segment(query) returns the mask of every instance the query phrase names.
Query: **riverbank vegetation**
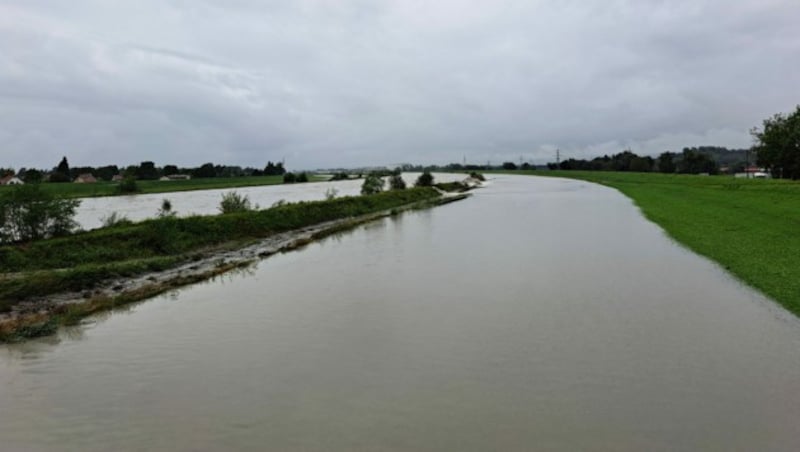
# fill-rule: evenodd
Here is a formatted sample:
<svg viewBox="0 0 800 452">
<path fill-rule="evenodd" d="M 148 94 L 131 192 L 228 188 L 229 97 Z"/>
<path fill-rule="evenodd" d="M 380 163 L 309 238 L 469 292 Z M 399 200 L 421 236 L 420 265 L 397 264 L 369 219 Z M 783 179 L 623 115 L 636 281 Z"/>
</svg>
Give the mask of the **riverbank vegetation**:
<svg viewBox="0 0 800 452">
<path fill-rule="evenodd" d="M 646 217 L 659 225 L 672 237 L 692 250 L 717 262 L 740 279 L 771 297 L 795 314 L 800 316 L 800 197 L 800 183 L 784 180 L 743 179 L 730 177 L 607 172 L 541 171 L 527 174 L 573 178 L 602 184 L 617 189 L 633 200 L 641 209 Z"/>
<path fill-rule="evenodd" d="M 106 280 L 164 270 L 199 258 L 216 250 L 235 248 L 276 234 L 330 221 L 361 216 L 427 202 L 433 202 L 441 196 L 436 190 L 429 188 L 415 188 L 404 190 L 389 191 L 368 196 L 335 198 L 329 200 L 286 204 L 264 210 L 247 210 L 220 215 L 179 218 L 171 215 L 136 223 L 122 222 L 114 226 L 67 236 L 10 245 L 0 246 L 0 312 L 7 312 L 24 301 L 57 293 L 86 291 L 91 295 L 91 290 Z M 10 329 L 0 324 L 0 340 L 18 334 L 18 325 Z"/>
</svg>

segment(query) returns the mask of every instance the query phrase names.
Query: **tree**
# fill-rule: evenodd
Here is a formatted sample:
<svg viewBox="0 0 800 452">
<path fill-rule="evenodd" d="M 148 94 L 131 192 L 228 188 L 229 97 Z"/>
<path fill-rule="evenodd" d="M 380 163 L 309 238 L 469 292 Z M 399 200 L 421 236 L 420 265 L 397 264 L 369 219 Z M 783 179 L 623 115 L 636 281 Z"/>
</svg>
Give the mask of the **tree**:
<svg viewBox="0 0 800 452">
<path fill-rule="evenodd" d="M 704 173 L 715 174 L 719 171 L 716 163 L 708 154 L 692 149 L 684 148 L 682 155 L 682 159 L 678 162 L 678 172 L 686 174 L 695 174 Z"/>
<path fill-rule="evenodd" d="M 511 162 L 505 162 L 502 164 L 502 168 L 505 170 L 515 170 L 517 169 L 517 165 L 515 163 Z"/>
<path fill-rule="evenodd" d="M 378 175 L 374 173 L 369 173 L 371 174 L 367 175 L 362 185 L 361 192 L 362 195 L 367 195 L 374 194 L 378 193 L 382 191 L 384 186 L 384 180 Z"/>
<path fill-rule="evenodd" d="M 415 186 L 420 187 L 429 187 L 434 185 L 434 179 L 433 175 L 429 172 L 425 171 L 418 177 L 415 183 Z"/>
<path fill-rule="evenodd" d="M 293 173 L 289 172 L 284 174 L 283 175 L 283 182 L 284 184 L 291 183 L 295 183 L 297 179 L 296 175 Z"/>
<path fill-rule="evenodd" d="M 779 113 L 763 121 L 763 130 L 755 128 L 750 131 L 756 142 L 753 148 L 756 154 L 757 164 L 766 167 L 774 177 L 783 178 L 800 179 L 800 104 L 792 114 L 786 115 Z"/>
<path fill-rule="evenodd" d="M 75 212 L 81 201 L 74 199 L 65 199 L 56 197 L 51 193 L 47 192 L 38 184 L 17 185 L 13 190 L 3 193 L 0 197 L 0 242 L 11 242 L 35 240 L 44 238 L 69 234 L 79 226 L 74 220 Z"/>
<path fill-rule="evenodd" d="M 179 171 L 176 165 L 165 165 L 162 170 L 163 175 L 166 176 L 174 175 L 179 173 Z"/>
<path fill-rule="evenodd" d="M 43 176 L 42 172 L 36 169 L 28 169 L 23 173 L 23 178 L 26 183 L 38 183 L 43 180 Z"/>
<path fill-rule="evenodd" d="M 660 154 L 657 160 L 658 171 L 662 173 L 675 173 L 676 169 L 676 166 L 673 159 L 673 153 L 669 152 L 665 152 Z"/>
<path fill-rule="evenodd" d="M 150 161 L 142 161 L 136 171 L 136 175 L 137 179 L 144 180 L 155 180 L 159 178 L 159 171 L 155 166 L 154 162 Z"/>
<path fill-rule="evenodd" d="M 216 177 L 216 171 L 214 165 L 211 163 L 205 163 L 198 168 L 193 171 L 193 176 L 197 178 L 211 178 Z"/>
<path fill-rule="evenodd" d="M 401 175 L 399 174 L 392 174 L 389 179 L 389 185 L 391 190 L 402 190 L 406 189 L 406 184 Z"/>
<path fill-rule="evenodd" d="M 51 173 L 49 179 L 50 182 L 71 182 L 70 174 L 70 170 L 68 162 L 66 157 L 64 156 L 58 165 Z"/>
</svg>

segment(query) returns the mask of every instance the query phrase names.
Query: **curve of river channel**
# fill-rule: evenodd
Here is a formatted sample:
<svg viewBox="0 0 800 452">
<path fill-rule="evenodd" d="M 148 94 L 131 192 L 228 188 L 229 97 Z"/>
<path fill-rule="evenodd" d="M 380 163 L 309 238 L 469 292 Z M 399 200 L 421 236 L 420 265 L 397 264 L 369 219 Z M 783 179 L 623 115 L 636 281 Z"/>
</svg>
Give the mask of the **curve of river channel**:
<svg viewBox="0 0 800 452">
<path fill-rule="evenodd" d="M 199 450 L 364 451 L 391 450 L 608 450 L 800 451 L 800 322 L 771 301 L 736 281 L 714 264 L 673 243 L 626 198 L 611 189 L 578 181 L 499 175 L 470 199 L 430 210 L 404 213 L 263 261 L 250 270 L 192 286 L 104 316 L 52 338 L 0 348 L 0 450 Z"/>
</svg>

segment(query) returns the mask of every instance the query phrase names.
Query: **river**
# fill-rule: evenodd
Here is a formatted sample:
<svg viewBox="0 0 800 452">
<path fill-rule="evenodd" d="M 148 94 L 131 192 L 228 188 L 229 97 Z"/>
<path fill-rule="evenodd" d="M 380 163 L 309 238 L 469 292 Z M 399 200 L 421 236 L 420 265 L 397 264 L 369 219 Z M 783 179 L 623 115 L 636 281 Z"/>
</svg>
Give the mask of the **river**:
<svg viewBox="0 0 800 452">
<path fill-rule="evenodd" d="M 407 212 L 260 262 L 256 267 L 190 287 L 93 319 L 88 324 L 62 331 L 59 336 L 0 348 L 0 450 L 181 450 L 380 451 L 595 450 L 600 451 L 723 450 L 800 451 L 800 322 L 772 301 L 736 281 L 716 265 L 675 244 L 617 191 L 580 181 L 498 175 L 467 200 L 423 211 Z"/>
<path fill-rule="evenodd" d="M 323 200 L 330 189 L 336 197 L 359 195 L 363 179 L 327 182 L 315 182 L 296 184 L 283 184 L 208 190 L 202 190 L 121 196 L 111 196 L 80 199 L 81 203 L 76 210 L 76 221 L 82 229 L 93 229 L 102 226 L 103 220 L 114 212 L 133 221 L 138 221 L 155 217 L 164 199 L 169 200 L 178 216 L 218 214 L 222 194 L 233 191 L 246 196 L 255 205 L 266 208 L 279 201 L 291 202 Z M 450 173 L 434 173 L 436 182 L 449 182 L 463 180 L 467 175 Z M 413 185 L 420 173 L 403 173 L 403 178 L 409 186 Z"/>
</svg>

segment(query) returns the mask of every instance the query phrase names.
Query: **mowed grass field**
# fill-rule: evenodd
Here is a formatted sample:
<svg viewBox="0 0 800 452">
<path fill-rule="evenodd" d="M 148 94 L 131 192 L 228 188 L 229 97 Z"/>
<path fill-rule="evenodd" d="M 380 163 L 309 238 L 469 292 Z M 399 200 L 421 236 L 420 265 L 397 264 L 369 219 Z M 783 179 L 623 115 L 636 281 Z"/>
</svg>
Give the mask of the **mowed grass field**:
<svg viewBox="0 0 800 452">
<path fill-rule="evenodd" d="M 283 176 L 247 176 L 249 177 L 211 178 L 169 181 L 149 180 L 136 181 L 139 188 L 139 194 L 215 189 L 233 188 L 266 185 L 283 184 Z M 58 195 L 71 198 L 106 196 L 116 195 L 118 183 L 113 182 L 100 181 L 92 184 L 64 183 L 43 183 L 42 187 L 46 190 Z M 326 181 L 329 177 L 310 176 L 310 182 Z M 0 186 L 0 194 L 12 188 L 8 186 Z"/>
<path fill-rule="evenodd" d="M 552 171 L 516 171 L 513 173 L 573 178 L 602 184 L 617 189 L 635 202 L 647 218 L 661 226 L 672 237 L 692 250 L 717 262 L 740 279 L 771 297 L 795 314 L 800 316 L 800 181 L 739 179 L 728 176 L 705 176 L 646 173 Z"/>
</svg>

